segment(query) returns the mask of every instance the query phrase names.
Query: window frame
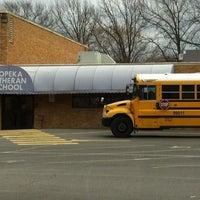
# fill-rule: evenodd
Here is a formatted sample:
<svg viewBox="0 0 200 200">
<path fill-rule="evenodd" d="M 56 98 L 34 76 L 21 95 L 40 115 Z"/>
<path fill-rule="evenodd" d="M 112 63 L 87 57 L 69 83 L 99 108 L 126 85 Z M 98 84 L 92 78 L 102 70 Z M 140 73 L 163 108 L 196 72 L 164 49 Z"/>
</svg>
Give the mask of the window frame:
<svg viewBox="0 0 200 200">
<path fill-rule="evenodd" d="M 193 84 L 182 84 L 181 87 L 181 97 L 184 101 L 185 99 L 194 100 L 195 98 L 195 85 Z M 184 89 L 184 87 L 190 87 L 188 86 L 194 87 L 191 89 L 187 89 L 189 88 Z"/>
<path fill-rule="evenodd" d="M 173 99 L 171 100 L 176 99 L 180 99 L 181 95 L 180 94 L 180 85 L 174 84 L 163 84 L 162 86 L 161 84 L 162 94 L 161 92 L 162 99 Z"/>
<path fill-rule="evenodd" d="M 129 97 L 126 93 L 101 93 L 95 94 L 89 93 L 85 94 L 81 93 L 83 94 L 72 94 L 72 108 L 86 108 L 90 109 L 95 108 L 103 108 L 104 104 L 106 104 L 116 102 L 118 101 L 130 99 L 130 95 Z M 104 102 L 102 104 L 101 100 L 102 96 L 104 98 Z"/>
<path fill-rule="evenodd" d="M 156 91 L 157 85 L 139 85 L 139 99 L 142 100 L 156 100 Z"/>
</svg>

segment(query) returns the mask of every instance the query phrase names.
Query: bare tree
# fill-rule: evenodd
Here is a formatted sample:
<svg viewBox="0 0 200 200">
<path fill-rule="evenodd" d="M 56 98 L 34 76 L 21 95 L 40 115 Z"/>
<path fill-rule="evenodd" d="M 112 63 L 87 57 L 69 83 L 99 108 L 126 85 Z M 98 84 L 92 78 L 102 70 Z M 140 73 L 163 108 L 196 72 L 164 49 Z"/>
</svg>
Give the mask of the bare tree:
<svg viewBox="0 0 200 200">
<path fill-rule="evenodd" d="M 192 7 L 191 0 L 151 0 L 151 4 L 148 0 L 146 3 L 147 8 L 147 12 L 145 13 L 144 18 L 149 22 L 152 33 L 148 36 L 148 40 L 158 49 L 166 61 L 173 60 L 179 61 L 179 54 L 183 52 L 183 50 L 187 47 L 188 43 L 187 41 L 191 41 L 194 29 L 194 24 L 192 11 Z"/>
<path fill-rule="evenodd" d="M 20 0 L 16 1 L 4 1 L 1 6 L 2 6 L 2 8 L 7 10 L 24 18 L 34 22 L 38 24 L 47 28 L 54 29 L 55 25 L 56 24 L 52 14 L 53 13 L 49 11 L 52 9 L 50 6 L 45 6 L 47 5 L 37 2 L 38 3 L 33 3 L 33 1 L 29 0 Z"/>
<path fill-rule="evenodd" d="M 190 46 L 195 47 L 199 49 L 200 47 L 200 0 L 192 0 L 190 1 L 191 5 L 191 12 L 190 10 L 192 17 L 193 15 L 193 19 L 191 21 L 193 24 L 193 30 L 192 30 L 189 38 L 185 38 L 184 41 L 185 42 L 190 45 Z"/>
<path fill-rule="evenodd" d="M 57 20 L 57 31 L 66 36 L 76 41 L 86 45 L 90 46 L 90 41 L 92 37 L 94 26 L 95 28 L 95 24 L 94 17 L 95 9 L 93 5 L 91 4 L 86 0 L 82 1 L 78 0 L 62 0 L 56 2 L 54 7 L 53 12 Z"/>
<path fill-rule="evenodd" d="M 100 10 L 99 11 L 99 15 L 97 19 L 98 27 L 96 28 L 94 33 L 99 47 L 98 50 L 102 51 L 110 55 L 116 62 L 127 63 L 136 62 L 140 62 L 145 60 L 147 55 L 147 44 L 143 36 L 143 32 L 146 27 L 146 23 L 142 16 L 142 12 L 144 12 L 144 8 L 140 0 L 111 0 L 109 1 L 105 0 L 101 0 L 99 6 Z"/>
<path fill-rule="evenodd" d="M 5 9 L 23 17 L 60 33 L 74 40 L 83 44 L 88 45 L 89 50 L 96 50 L 108 54 L 117 62 L 126 63 L 152 61 L 158 60 L 161 61 L 178 61 L 179 54 L 189 47 L 200 47 L 200 0 L 111 0 L 100 0 L 98 5 L 91 4 L 90 0 L 57 0 L 48 6 L 43 3 L 37 3 L 30 0 L 23 0 L 11 1 L 5 0 L 1 5 L 1 9 Z"/>
</svg>

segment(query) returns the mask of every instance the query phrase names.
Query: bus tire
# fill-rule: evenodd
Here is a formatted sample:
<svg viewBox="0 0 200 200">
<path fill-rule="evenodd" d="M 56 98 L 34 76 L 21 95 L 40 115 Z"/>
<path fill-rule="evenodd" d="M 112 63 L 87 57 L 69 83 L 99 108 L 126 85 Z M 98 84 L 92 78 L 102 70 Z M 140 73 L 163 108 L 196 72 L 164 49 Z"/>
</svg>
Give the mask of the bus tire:
<svg viewBox="0 0 200 200">
<path fill-rule="evenodd" d="M 111 130 L 114 136 L 122 138 L 129 137 L 133 130 L 133 126 L 132 122 L 128 117 L 124 116 L 119 116 L 115 118 L 114 118 L 111 124 Z"/>
</svg>

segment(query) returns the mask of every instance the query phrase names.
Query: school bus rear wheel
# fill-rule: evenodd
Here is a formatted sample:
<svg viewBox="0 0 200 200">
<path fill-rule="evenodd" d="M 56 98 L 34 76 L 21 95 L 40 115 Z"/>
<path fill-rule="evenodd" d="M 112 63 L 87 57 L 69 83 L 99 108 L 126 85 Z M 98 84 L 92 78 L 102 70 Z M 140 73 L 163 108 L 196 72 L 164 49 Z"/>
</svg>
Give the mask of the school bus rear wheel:
<svg viewBox="0 0 200 200">
<path fill-rule="evenodd" d="M 127 137 L 131 135 L 129 134 L 131 134 L 133 130 L 133 126 L 132 122 L 128 117 L 124 116 L 119 116 L 115 118 L 114 118 L 111 124 L 111 130 L 114 136 L 119 137 Z"/>
</svg>

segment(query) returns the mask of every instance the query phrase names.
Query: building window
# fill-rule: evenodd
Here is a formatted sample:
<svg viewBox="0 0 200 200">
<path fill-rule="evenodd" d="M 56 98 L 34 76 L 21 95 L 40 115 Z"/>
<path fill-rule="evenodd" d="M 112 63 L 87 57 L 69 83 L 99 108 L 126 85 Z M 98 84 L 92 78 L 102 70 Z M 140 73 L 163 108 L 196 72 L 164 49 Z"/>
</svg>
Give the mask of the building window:
<svg viewBox="0 0 200 200">
<path fill-rule="evenodd" d="M 100 107 L 100 99 L 99 101 L 98 97 L 89 95 L 73 95 L 73 99 L 72 103 L 73 103 L 72 107 L 75 108 L 95 108 Z"/>
<path fill-rule="evenodd" d="M 109 93 L 111 94 L 73 94 L 72 97 L 72 107 L 75 108 L 102 108 L 104 105 L 105 104 L 111 103 L 122 100 L 129 99 L 129 95 L 128 97 L 125 93 L 121 94 L 119 94 L 113 93 L 115 94 Z M 101 101 L 102 96 L 104 98 L 104 102 L 102 104 Z"/>
</svg>

